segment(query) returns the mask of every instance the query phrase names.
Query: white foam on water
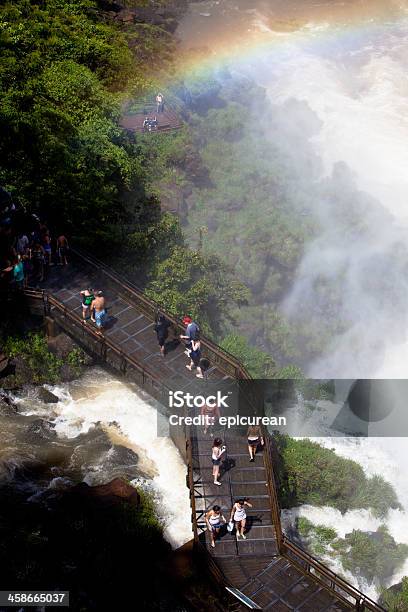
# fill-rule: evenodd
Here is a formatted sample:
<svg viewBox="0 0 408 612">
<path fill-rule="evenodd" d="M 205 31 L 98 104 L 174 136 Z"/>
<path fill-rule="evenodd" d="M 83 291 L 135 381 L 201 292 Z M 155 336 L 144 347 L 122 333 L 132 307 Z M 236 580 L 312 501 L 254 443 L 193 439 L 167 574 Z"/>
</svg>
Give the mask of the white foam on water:
<svg viewBox="0 0 408 612">
<path fill-rule="evenodd" d="M 192 538 L 191 512 L 185 478 L 186 467 L 179 453 L 170 438 L 158 436 L 158 418 L 165 421 L 164 417 L 157 412 L 155 402 L 148 397 L 144 398 L 142 392 L 99 369 L 93 368 L 81 380 L 66 386 L 51 387 L 51 390 L 60 397 L 60 402 L 52 407 L 58 415 L 54 420 L 56 433 L 62 437 L 72 438 L 87 432 L 99 422 L 105 425 L 115 422 L 124 436 L 132 443 L 140 447 L 156 469 L 157 474 L 148 485 L 158 503 L 158 511 L 165 525 L 165 536 L 174 548 L 180 546 Z"/>
<path fill-rule="evenodd" d="M 290 517 L 292 524 L 296 517 L 305 517 L 314 524 L 332 528 L 336 530 L 338 537 L 343 538 L 349 533 L 354 530 L 371 531 L 376 531 L 382 523 L 381 519 L 376 518 L 370 510 L 362 509 L 350 510 L 343 514 L 338 510 L 329 506 L 316 507 L 311 505 L 306 504 L 296 508 L 283 511 L 283 517 L 286 518 Z"/>
</svg>

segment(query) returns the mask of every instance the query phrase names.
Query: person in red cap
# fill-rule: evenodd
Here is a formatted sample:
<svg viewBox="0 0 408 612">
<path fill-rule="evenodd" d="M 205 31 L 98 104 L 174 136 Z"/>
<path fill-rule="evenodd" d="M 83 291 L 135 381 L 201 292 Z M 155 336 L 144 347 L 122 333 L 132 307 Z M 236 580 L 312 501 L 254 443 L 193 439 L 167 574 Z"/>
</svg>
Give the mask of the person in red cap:
<svg viewBox="0 0 408 612">
<path fill-rule="evenodd" d="M 179 338 L 186 340 L 185 346 L 186 350 L 185 352 L 187 356 L 189 356 L 192 348 L 192 340 L 199 340 L 200 329 L 198 325 L 194 322 L 190 316 L 184 316 L 182 320 L 184 325 L 186 325 L 186 330 L 185 335 L 181 334 Z"/>
</svg>

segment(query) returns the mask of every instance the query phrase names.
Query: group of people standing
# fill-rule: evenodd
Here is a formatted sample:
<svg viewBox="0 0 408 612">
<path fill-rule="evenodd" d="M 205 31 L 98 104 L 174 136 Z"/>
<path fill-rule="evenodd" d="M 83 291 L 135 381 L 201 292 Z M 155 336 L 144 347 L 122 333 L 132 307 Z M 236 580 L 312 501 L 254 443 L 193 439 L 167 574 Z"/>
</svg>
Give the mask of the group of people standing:
<svg viewBox="0 0 408 612">
<path fill-rule="evenodd" d="M 88 319 L 95 323 L 97 328 L 100 333 L 106 323 L 107 313 L 105 305 L 105 298 L 102 291 L 95 291 L 90 288 L 81 291 L 82 315 L 83 321 L 86 325 Z"/>
<path fill-rule="evenodd" d="M 229 523 L 227 529 L 232 532 L 235 523 L 236 535 L 237 540 L 242 539 L 246 539 L 245 531 L 246 523 L 246 507 L 253 507 L 247 498 L 242 498 L 235 501 L 231 510 Z M 206 514 L 206 522 L 211 538 L 211 546 L 215 548 L 215 542 L 220 533 L 221 528 L 228 523 L 222 513 L 219 505 L 214 505 L 212 509 Z M 211 451 L 212 471 L 214 485 L 221 486 L 220 477 L 220 471 L 221 463 L 227 450 L 225 445 L 220 437 L 216 437 L 213 442 Z M 263 446 L 264 442 L 261 428 L 258 426 L 249 426 L 247 433 L 247 439 L 250 462 L 254 462 L 256 453 L 259 447 Z M 205 425 L 204 434 L 207 430 L 207 425 Z"/>
<path fill-rule="evenodd" d="M 53 239 L 46 224 L 39 219 L 36 215 L 32 215 L 27 224 L 32 226 L 29 231 L 14 228 L 12 223 L 7 227 L 9 243 L 8 252 L 1 268 L 1 275 L 3 282 L 18 289 L 22 289 L 27 286 L 29 281 L 42 282 L 48 277 L 50 266 L 57 265 L 66 266 L 68 262 L 69 243 L 65 235 L 61 233 L 57 238 Z"/>
<path fill-rule="evenodd" d="M 157 130 L 159 126 L 157 115 L 153 117 L 145 116 L 143 123 L 143 130 L 150 132 Z M 164 113 L 164 109 L 165 103 L 163 94 L 159 92 L 156 96 L 155 100 L 156 104 L 156 114 L 160 114 Z"/>
<path fill-rule="evenodd" d="M 246 540 L 247 536 L 245 535 L 246 519 L 246 507 L 253 507 L 248 498 L 240 498 L 235 501 L 231 509 L 229 523 L 225 518 L 219 505 L 214 505 L 212 509 L 206 514 L 206 522 L 210 535 L 211 541 L 211 545 L 214 549 L 216 540 L 220 535 L 221 528 L 226 524 L 228 531 L 232 532 L 235 526 L 237 540 L 241 539 Z"/>
<path fill-rule="evenodd" d="M 189 358 L 189 362 L 185 367 L 191 371 L 196 370 L 196 377 L 202 379 L 206 377 L 210 364 L 209 360 L 201 355 L 200 326 L 189 316 L 184 316 L 182 320 L 185 327 L 185 332 L 179 335 L 179 339 L 184 341 L 184 352 Z M 160 351 L 160 354 L 164 357 L 166 353 L 166 343 L 171 325 L 171 322 L 167 320 L 164 314 L 160 313 L 156 316 L 154 330 L 156 333 Z"/>
<path fill-rule="evenodd" d="M 195 369 L 197 370 L 196 377 L 203 379 L 206 375 L 209 365 L 209 363 L 207 359 L 202 358 L 200 335 L 200 329 L 197 323 L 189 316 L 185 316 L 182 323 L 186 326 L 185 333 L 180 335 L 180 339 L 185 340 L 185 354 L 190 358 L 190 363 L 186 365 L 186 368 L 191 371 Z"/>
</svg>

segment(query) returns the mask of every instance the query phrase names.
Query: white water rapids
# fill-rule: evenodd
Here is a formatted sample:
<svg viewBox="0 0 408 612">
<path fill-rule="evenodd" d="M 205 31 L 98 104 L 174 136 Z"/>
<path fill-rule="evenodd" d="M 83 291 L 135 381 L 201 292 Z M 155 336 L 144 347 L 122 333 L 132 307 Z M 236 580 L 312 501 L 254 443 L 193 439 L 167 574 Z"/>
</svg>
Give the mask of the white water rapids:
<svg viewBox="0 0 408 612">
<path fill-rule="evenodd" d="M 128 384 L 98 368 L 92 368 L 80 379 L 72 383 L 48 388 L 60 398 L 59 403 L 51 405 L 38 404 L 32 409 L 32 401 L 19 400 L 19 409 L 24 415 L 35 414 L 52 422 L 59 438 L 74 438 L 82 433 L 86 433 L 98 424 L 107 432 L 113 443 L 128 447 L 138 454 L 138 466 L 149 476 L 134 483 L 150 492 L 155 500 L 158 513 L 165 526 L 164 535 L 173 547 L 180 546 L 192 538 L 189 499 L 185 481 L 186 467 L 179 453 L 170 438 L 158 436 L 158 419 L 164 419 L 157 409 L 157 404 L 134 385 Z M 84 480 L 92 484 L 92 472 Z"/>
</svg>

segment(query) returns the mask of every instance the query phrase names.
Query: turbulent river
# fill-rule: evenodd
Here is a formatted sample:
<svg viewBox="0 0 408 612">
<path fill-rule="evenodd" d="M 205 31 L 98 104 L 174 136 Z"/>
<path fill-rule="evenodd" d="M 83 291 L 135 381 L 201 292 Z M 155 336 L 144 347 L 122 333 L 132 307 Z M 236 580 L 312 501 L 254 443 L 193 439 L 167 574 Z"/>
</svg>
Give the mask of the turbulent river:
<svg viewBox="0 0 408 612">
<path fill-rule="evenodd" d="M 158 420 L 162 418 L 155 402 L 133 385 L 129 385 L 98 368 L 91 368 L 80 380 L 49 389 L 60 398 L 57 404 L 45 404 L 36 399 L 34 390 L 26 390 L 14 398 L 19 412 L 14 416 L 1 417 L 0 479 L 12 478 L 20 485 L 36 494 L 49 487 L 62 487 L 81 480 L 90 485 L 103 484 L 118 476 L 126 476 L 153 495 L 158 513 L 165 526 L 165 538 L 176 548 L 191 539 L 190 507 L 185 482 L 185 466 L 177 450 L 169 438 L 157 436 Z M 44 465 L 44 479 L 32 482 L 25 476 L 26 468 L 38 463 Z"/>
<path fill-rule="evenodd" d="M 332 342 L 320 359 L 308 364 L 306 370 L 312 377 L 358 378 L 407 378 L 408 333 L 408 171 L 408 2 L 374 1 L 315 2 L 244 0 L 213 0 L 190 4 L 190 10 L 178 32 L 185 50 L 206 48 L 206 54 L 239 75 L 247 76 L 266 89 L 269 100 L 283 129 L 269 136 L 290 135 L 281 142 L 282 150 L 292 157 L 294 180 L 309 199 L 322 228 L 319 236 L 307 246 L 292 286 L 281 305 L 282 312 L 290 319 L 300 312 L 306 321 L 322 310 L 319 282 L 322 278 L 337 287 L 339 298 L 336 307 L 345 327 Z M 358 461 L 368 475 L 380 474 L 395 487 L 404 510 L 392 510 L 384 522 L 397 542 L 407 542 L 408 482 L 406 478 L 406 440 L 390 438 L 355 439 L 326 437 L 317 439 L 341 455 Z M 365 510 L 348 512 L 344 516 L 334 509 L 306 506 L 286 514 L 285 520 L 292 521 L 296 513 L 306 516 L 315 523 L 334 526 L 342 537 L 353 529 L 373 532 L 381 523 Z M 358 235 L 346 234 L 334 201 L 330 210 L 324 197 L 328 186 L 347 202 L 343 211 L 356 211 L 366 230 Z M 376 587 L 355 576 L 347 577 L 373 596 L 379 595 Z M 408 573 L 408 561 L 389 581 L 391 585 Z M 319 187 L 307 194 L 311 171 Z M 316 435 L 323 435 L 321 424 L 316 423 Z"/>
</svg>

